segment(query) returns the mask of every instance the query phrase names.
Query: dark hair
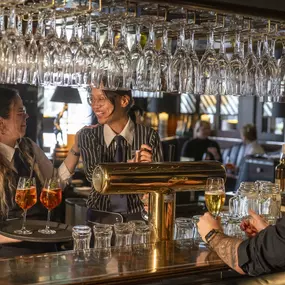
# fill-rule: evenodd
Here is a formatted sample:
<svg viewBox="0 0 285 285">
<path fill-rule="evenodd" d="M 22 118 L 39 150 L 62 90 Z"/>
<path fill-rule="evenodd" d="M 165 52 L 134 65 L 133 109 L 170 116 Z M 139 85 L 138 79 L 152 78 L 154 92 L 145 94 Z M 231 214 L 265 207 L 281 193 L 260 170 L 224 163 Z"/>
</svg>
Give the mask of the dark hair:
<svg viewBox="0 0 285 285">
<path fill-rule="evenodd" d="M 106 90 L 102 89 L 102 91 L 114 107 L 112 114 L 115 110 L 115 100 L 117 96 L 129 96 L 130 100 L 128 105 L 126 108 L 128 115 L 135 124 L 136 122 L 136 117 L 135 113 L 136 109 L 134 107 L 133 103 L 132 94 L 131 90 Z"/>
<path fill-rule="evenodd" d="M 11 106 L 16 97 L 17 95 L 18 97 L 18 91 L 12 88 L 0 87 L 0 117 L 5 118 L 3 119 L 8 119 L 9 117 Z"/>
<path fill-rule="evenodd" d="M 244 138 L 251 142 L 257 140 L 257 134 L 256 127 L 254 125 L 250 124 L 247 124 L 243 126 L 241 131 L 243 136 L 244 136 Z"/>
</svg>

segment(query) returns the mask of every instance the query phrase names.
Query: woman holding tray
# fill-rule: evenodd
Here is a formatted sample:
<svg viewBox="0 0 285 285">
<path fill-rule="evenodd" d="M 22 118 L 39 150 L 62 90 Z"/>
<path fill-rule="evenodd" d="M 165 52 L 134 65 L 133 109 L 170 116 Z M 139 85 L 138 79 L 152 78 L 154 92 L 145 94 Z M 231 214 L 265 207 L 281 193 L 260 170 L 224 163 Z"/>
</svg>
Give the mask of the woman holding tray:
<svg viewBox="0 0 285 285">
<path fill-rule="evenodd" d="M 21 98 L 16 90 L 2 87 L 0 87 L 0 221 L 7 221 L 17 219 L 22 219 L 23 210 L 16 204 L 15 199 L 17 184 L 20 177 L 29 177 L 31 173 L 35 179 L 37 188 L 38 195 L 42 188 L 44 181 L 52 177 L 53 169 L 52 164 L 41 149 L 32 141 L 28 138 L 24 137 L 26 130 L 26 122 L 29 117 L 24 106 Z M 31 254 L 55 250 L 54 244 L 41 244 L 21 241 L 0 235 L 0 257 L 9 257 L 26 254 Z M 79 157 L 75 154 L 79 151 L 76 143 L 58 170 L 58 175 L 62 183 L 65 183 L 71 176 L 77 163 Z M 40 219 L 45 220 L 47 214 L 45 209 L 37 198 L 37 203 L 29 210 L 27 218 Z"/>
</svg>

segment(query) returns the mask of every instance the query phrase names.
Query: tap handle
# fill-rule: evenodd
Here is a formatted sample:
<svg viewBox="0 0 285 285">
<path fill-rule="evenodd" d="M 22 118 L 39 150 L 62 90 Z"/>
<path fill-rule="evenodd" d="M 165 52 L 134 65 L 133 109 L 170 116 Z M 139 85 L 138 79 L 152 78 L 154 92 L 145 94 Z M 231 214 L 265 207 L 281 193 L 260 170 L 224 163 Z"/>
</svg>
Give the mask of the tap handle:
<svg viewBox="0 0 285 285">
<path fill-rule="evenodd" d="M 173 144 L 169 144 L 168 147 L 168 161 L 170 162 L 175 160 L 175 145 Z"/>
</svg>

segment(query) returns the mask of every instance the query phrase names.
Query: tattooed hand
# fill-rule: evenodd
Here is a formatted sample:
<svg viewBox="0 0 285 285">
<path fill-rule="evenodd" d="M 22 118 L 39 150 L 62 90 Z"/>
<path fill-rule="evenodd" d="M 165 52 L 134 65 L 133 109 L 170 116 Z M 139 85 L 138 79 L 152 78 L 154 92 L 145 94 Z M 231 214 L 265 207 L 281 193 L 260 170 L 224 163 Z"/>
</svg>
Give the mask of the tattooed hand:
<svg viewBox="0 0 285 285">
<path fill-rule="evenodd" d="M 220 220 L 220 216 L 216 219 L 208 212 L 201 217 L 200 218 L 198 223 L 197 224 L 199 233 L 204 241 L 205 241 L 205 237 L 212 229 L 216 229 L 222 231 L 223 231 Z"/>
<path fill-rule="evenodd" d="M 243 270 L 238 266 L 238 248 L 242 241 L 241 239 L 233 238 L 226 235 L 222 233 L 216 233 L 216 235 L 210 240 L 209 245 L 218 255 L 224 262 L 239 273 L 244 274 Z M 205 237 L 212 229 L 216 229 L 222 231 L 222 227 L 221 224 L 220 219 L 216 220 L 210 213 L 205 213 L 200 219 L 198 223 L 198 230 L 203 240 L 205 241 Z"/>
</svg>

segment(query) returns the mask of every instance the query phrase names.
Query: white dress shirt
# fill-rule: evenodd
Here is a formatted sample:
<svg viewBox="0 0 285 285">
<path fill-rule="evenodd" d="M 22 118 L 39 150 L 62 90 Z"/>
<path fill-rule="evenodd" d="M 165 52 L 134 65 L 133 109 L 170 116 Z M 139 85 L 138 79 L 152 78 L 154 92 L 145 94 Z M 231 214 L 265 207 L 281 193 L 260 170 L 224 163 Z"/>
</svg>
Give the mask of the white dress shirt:
<svg viewBox="0 0 285 285">
<path fill-rule="evenodd" d="M 134 137 L 134 129 L 135 127 L 133 122 L 129 117 L 129 119 L 123 130 L 122 130 L 120 134 L 117 134 L 111 129 L 109 125 L 105 124 L 104 125 L 104 140 L 108 148 L 115 136 L 119 135 L 123 136 L 129 145 L 132 145 Z"/>
<path fill-rule="evenodd" d="M 252 142 L 248 144 L 247 143 L 245 147 L 245 151 L 244 155 L 246 156 L 246 155 L 263 154 L 265 153 L 264 149 L 256 142 L 258 141 L 254 141 Z"/>
<path fill-rule="evenodd" d="M 52 176 L 53 166 L 50 160 L 48 159 L 43 151 L 36 143 L 32 142 L 33 150 L 34 153 L 36 157 L 36 160 L 39 166 L 40 171 L 44 178 L 49 178 Z M 0 142 L 0 151 L 3 156 L 10 162 L 12 163 L 13 157 L 15 152 L 15 148 L 18 148 L 18 143 L 14 148 Z M 67 168 L 64 161 L 58 169 L 58 173 L 60 180 L 64 183 L 66 183 L 72 175 Z"/>
</svg>

